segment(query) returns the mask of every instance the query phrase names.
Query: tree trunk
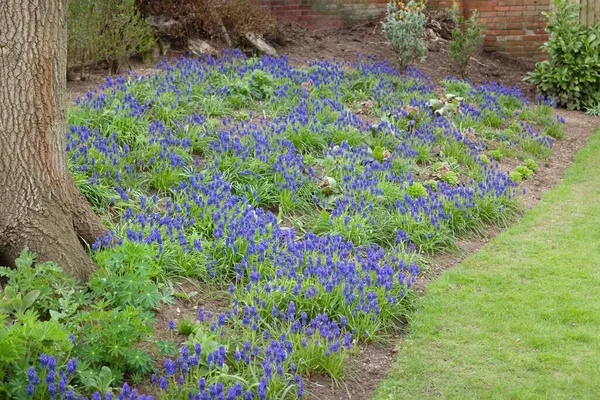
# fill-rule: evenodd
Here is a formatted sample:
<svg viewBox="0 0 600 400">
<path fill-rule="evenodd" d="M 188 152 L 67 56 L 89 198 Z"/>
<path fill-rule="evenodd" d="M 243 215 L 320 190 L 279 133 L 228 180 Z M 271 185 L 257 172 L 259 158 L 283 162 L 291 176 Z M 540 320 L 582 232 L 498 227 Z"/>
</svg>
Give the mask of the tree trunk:
<svg viewBox="0 0 600 400">
<path fill-rule="evenodd" d="M 0 191 L 0 261 L 10 266 L 25 246 L 36 252 L 40 261 L 50 260 L 81 279 L 86 279 L 94 267 L 81 242 L 91 243 L 104 232 L 104 227 L 74 183 L 67 168 L 65 104 L 66 98 L 66 0 L 0 0 Z"/>
</svg>

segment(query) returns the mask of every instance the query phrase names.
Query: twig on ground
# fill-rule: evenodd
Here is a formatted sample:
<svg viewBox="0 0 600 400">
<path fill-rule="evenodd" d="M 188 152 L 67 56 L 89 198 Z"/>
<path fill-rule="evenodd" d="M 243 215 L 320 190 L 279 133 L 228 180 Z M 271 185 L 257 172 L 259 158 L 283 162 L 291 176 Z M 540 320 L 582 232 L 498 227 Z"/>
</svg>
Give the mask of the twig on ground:
<svg viewBox="0 0 600 400">
<path fill-rule="evenodd" d="M 483 63 L 476 59 L 477 58 L 471 57 L 471 60 L 475 61 L 477 63 L 482 66 L 487 68 L 491 68 L 490 66 Z"/>
</svg>

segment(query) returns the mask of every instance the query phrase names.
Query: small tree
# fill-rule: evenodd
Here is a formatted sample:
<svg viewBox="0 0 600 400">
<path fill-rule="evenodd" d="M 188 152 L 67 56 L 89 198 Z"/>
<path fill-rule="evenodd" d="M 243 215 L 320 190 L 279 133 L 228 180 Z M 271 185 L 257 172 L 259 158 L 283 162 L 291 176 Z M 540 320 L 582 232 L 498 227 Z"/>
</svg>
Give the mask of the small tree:
<svg viewBox="0 0 600 400">
<path fill-rule="evenodd" d="M 465 19 L 459 11 L 458 4 L 454 2 L 451 13 L 455 26 L 452 32 L 452 38 L 449 44 L 450 55 L 457 67 L 460 77 L 464 79 L 467 75 L 467 69 L 469 61 L 473 55 L 479 51 L 482 45 L 484 37 L 484 26 L 478 20 L 478 11 L 474 10 L 471 16 L 465 23 Z"/>
<path fill-rule="evenodd" d="M 425 5 L 420 1 L 414 1 L 412 0 L 407 3 L 391 1 L 387 7 L 386 19 L 382 23 L 383 30 L 393 49 L 397 54 L 399 58 L 401 69 L 403 70 L 409 65 L 418 60 L 425 60 L 428 49 L 424 34 L 426 18 L 424 11 Z"/>
</svg>

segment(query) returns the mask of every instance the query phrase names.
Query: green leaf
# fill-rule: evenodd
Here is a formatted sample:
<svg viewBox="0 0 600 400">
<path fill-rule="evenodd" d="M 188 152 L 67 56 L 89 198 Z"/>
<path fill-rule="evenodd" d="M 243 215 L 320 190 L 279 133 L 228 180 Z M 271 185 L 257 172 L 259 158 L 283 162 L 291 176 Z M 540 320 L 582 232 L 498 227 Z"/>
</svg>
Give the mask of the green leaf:
<svg viewBox="0 0 600 400">
<path fill-rule="evenodd" d="M 37 290 L 33 290 L 26 294 L 23 298 L 22 303 L 23 311 L 27 309 L 32 306 L 35 301 L 39 296 L 41 291 Z"/>
<path fill-rule="evenodd" d="M 110 390 L 110 386 L 114 379 L 110 368 L 106 366 L 103 366 L 95 379 L 96 383 L 96 389 L 102 393 L 106 393 Z"/>
<path fill-rule="evenodd" d="M 28 268 L 32 267 L 35 260 L 35 254 L 32 252 L 26 247 L 22 251 L 19 257 L 15 260 L 15 264 L 17 268 Z"/>
</svg>

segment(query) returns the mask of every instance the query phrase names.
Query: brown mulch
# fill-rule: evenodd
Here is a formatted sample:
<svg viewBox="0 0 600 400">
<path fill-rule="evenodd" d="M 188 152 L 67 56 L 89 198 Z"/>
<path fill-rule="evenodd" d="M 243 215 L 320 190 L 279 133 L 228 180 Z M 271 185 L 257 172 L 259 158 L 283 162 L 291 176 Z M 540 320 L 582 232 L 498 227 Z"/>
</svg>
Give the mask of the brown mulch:
<svg viewBox="0 0 600 400">
<path fill-rule="evenodd" d="M 378 60 L 386 59 L 393 65 L 399 65 L 395 55 L 390 49 L 384 37 L 378 19 L 361 24 L 333 31 L 308 31 L 295 23 L 282 23 L 281 30 L 286 40 L 276 47 L 278 51 L 293 60 L 301 61 L 321 58 L 355 60 L 361 55 L 373 55 Z M 401 351 L 402 331 L 395 332 L 383 343 L 368 343 L 361 347 L 356 355 L 349 357 L 346 363 L 344 380 L 336 383 L 326 376 L 313 376 L 306 380 L 306 398 L 325 400 L 362 400 L 370 398 L 396 358 L 397 351 Z M 527 191 L 521 198 L 524 210 L 532 207 L 540 200 L 543 193 L 557 184 L 572 161 L 576 152 L 585 144 L 600 120 L 580 112 L 559 110 L 559 114 L 566 119 L 565 135 L 562 139 L 555 141 L 551 157 L 539 167 L 534 179 L 522 182 Z M 497 81 L 509 86 L 518 86 L 531 98 L 535 93 L 534 88 L 523 80 L 529 69 L 522 64 L 498 54 L 484 51 L 471 61 L 468 71 L 469 78 L 472 82 Z M 432 257 L 428 268 L 421 273 L 415 285 L 417 292 L 424 292 L 428 283 L 439 275 L 482 247 L 502 230 L 490 227 L 484 237 L 461 239 L 458 243 L 460 251 Z M 442 23 L 440 27 L 432 27 L 438 34 L 436 40 L 431 41 L 427 60 L 415 66 L 428 74 L 434 82 L 455 75 L 455 69 L 447 51 L 447 24 Z M 167 321 L 171 319 L 179 320 L 186 316 L 195 317 L 199 304 L 218 312 L 228 305 L 220 299 L 213 300 L 209 297 L 197 297 L 190 300 L 178 300 L 175 305 L 162 307 L 158 315 L 157 336 L 169 337 Z M 104 79 L 105 71 L 96 71 L 84 81 L 69 82 L 68 87 L 71 99 L 97 87 Z M 140 73 L 150 73 L 153 69 L 143 65 L 132 65 L 133 69 Z M 200 291 L 196 288 L 184 286 L 181 291 Z M 171 52 L 170 58 L 185 52 Z M 211 42 L 215 47 L 220 48 L 219 44 Z"/>
</svg>

